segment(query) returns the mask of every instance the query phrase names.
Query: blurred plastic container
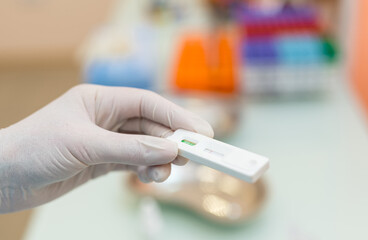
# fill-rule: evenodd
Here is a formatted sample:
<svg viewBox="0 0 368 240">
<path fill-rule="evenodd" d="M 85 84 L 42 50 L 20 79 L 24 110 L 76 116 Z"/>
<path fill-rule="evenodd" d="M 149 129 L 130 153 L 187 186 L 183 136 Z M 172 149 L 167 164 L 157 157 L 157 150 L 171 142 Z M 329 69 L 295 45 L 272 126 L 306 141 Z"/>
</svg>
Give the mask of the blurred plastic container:
<svg viewBox="0 0 368 240">
<path fill-rule="evenodd" d="M 132 31 L 123 32 L 115 27 L 110 27 L 100 30 L 91 40 L 86 52 L 84 74 L 85 81 L 89 83 L 111 86 L 121 86 L 147 89 L 151 90 L 155 88 L 156 72 L 156 61 L 157 55 L 155 49 L 157 38 L 154 30 L 148 26 L 138 26 Z"/>
<path fill-rule="evenodd" d="M 242 102 L 239 97 L 241 87 L 238 80 L 239 70 L 238 46 L 237 36 L 231 31 L 220 29 L 209 34 L 203 33 L 201 34 L 183 35 L 177 51 L 175 52 L 177 61 L 174 70 L 172 81 L 173 90 L 169 98 L 187 109 L 196 113 L 208 121 L 213 127 L 216 133 L 216 137 L 221 138 L 228 136 L 237 128 L 240 113 L 239 108 Z"/>
<path fill-rule="evenodd" d="M 234 94 L 239 90 L 238 81 L 238 64 L 237 53 L 238 45 L 235 36 L 231 33 L 220 30 L 219 31 L 209 35 L 203 34 L 198 34 L 183 36 L 182 41 L 177 52 L 177 64 L 174 70 L 173 83 L 175 92 L 191 92 L 200 91 L 210 93 L 223 93 Z"/>
<path fill-rule="evenodd" d="M 327 30 L 322 27 L 322 19 L 317 4 L 304 4 L 299 5 L 283 4 L 271 11 L 260 7 L 255 7 L 250 4 L 242 4 L 237 8 L 233 10 L 240 25 L 240 31 L 243 37 L 242 42 L 242 69 L 241 80 L 243 88 L 243 93 L 254 96 L 267 96 L 295 97 L 308 95 L 313 96 L 327 91 L 332 79 L 336 76 L 336 47 L 331 38 L 326 36 Z"/>
</svg>

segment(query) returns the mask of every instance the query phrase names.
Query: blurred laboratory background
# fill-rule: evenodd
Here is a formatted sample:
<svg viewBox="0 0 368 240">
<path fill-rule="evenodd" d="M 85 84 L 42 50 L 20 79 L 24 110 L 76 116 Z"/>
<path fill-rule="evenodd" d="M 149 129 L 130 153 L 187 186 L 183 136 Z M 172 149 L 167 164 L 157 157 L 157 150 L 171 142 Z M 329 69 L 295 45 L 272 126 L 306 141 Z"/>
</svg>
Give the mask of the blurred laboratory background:
<svg viewBox="0 0 368 240">
<path fill-rule="evenodd" d="M 0 239 L 8 240 L 109 239 L 172 239 L 323 240 L 368 239 L 366 228 L 368 213 L 368 1 L 364 0 L 69 0 L 40 0 L 3 0 L 0 4 L 0 128 L 9 126 L 40 108 L 76 84 L 83 83 L 149 89 L 200 115 L 211 123 L 215 131 L 215 138 L 228 143 L 270 157 L 270 170 L 255 184 L 250 184 L 209 168 L 191 162 L 183 167 L 173 167 L 171 177 L 163 184 L 142 184 L 133 173 L 112 173 L 94 180 L 50 203 L 31 210 L 0 216 Z"/>
</svg>

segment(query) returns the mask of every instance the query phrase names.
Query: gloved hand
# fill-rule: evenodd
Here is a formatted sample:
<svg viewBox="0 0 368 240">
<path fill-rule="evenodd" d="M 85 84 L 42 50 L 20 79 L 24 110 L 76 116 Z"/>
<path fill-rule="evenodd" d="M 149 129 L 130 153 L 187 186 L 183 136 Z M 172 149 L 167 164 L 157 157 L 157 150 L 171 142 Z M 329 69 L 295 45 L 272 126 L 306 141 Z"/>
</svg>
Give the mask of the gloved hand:
<svg viewBox="0 0 368 240">
<path fill-rule="evenodd" d="M 16 211 L 37 206 L 60 196 L 91 179 L 115 170 L 131 170 L 137 172 L 141 180 L 145 182 L 153 181 L 160 182 L 165 180 L 169 176 L 172 162 L 182 166 L 188 160 L 177 157 L 178 149 L 176 144 L 164 138 L 179 128 L 190 130 L 212 137 L 213 131 L 209 124 L 197 116 L 179 107 L 156 94 L 149 91 L 129 88 L 113 87 L 105 87 L 93 85 L 81 85 L 71 89 L 65 94 L 48 105 L 27 118 L 11 126 L 0 131 L 0 213 Z"/>
</svg>

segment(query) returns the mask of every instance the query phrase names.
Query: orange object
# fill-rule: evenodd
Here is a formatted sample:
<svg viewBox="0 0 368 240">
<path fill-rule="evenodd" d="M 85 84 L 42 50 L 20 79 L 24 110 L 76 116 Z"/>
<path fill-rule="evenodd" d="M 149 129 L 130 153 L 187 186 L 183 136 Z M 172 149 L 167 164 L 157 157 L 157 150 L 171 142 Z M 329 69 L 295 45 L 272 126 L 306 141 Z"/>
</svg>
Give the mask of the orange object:
<svg viewBox="0 0 368 240">
<path fill-rule="evenodd" d="M 361 0 L 357 1 L 358 5 L 357 10 L 358 11 L 356 15 L 358 19 L 356 21 L 354 37 L 353 50 L 352 78 L 355 90 L 357 91 L 358 95 L 361 100 L 366 111 L 367 116 L 368 118 L 368 0 Z"/>
<path fill-rule="evenodd" d="M 178 64 L 175 79 L 176 86 L 181 89 L 185 89 L 206 90 L 208 87 L 208 65 L 207 61 L 205 48 L 203 39 L 199 37 L 190 37 L 184 42 Z"/>
<path fill-rule="evenodd" d="M 225 32 L 220 32 L 207 38 L 199 35 L 186 37 L 179 52 L 178 62 L 174 78 L 175 86 L 177 90 L 195 90 L 211 92 L 230 93 L 236 92 L 237 86 L 237 72 L 236 49 L 237 45 L 234 36 Z"/>
<path fill-rule="evenodd" d="M 236 74 L 235 51 L 235 42 L 230 37 L 223 33 L 220 33 L 217 40 L 216 44 L 218 45 L 214 52 L 217 54 L 217 59 L 214 57 L 213 59 L 217 60 L 214 64 L 209 67 L 214 69 L 215 75 L 211 75 L 210 84 L 211 88 L 216 91 L 221 91 L 230 93 L 235 91 Z"/>
</svg>

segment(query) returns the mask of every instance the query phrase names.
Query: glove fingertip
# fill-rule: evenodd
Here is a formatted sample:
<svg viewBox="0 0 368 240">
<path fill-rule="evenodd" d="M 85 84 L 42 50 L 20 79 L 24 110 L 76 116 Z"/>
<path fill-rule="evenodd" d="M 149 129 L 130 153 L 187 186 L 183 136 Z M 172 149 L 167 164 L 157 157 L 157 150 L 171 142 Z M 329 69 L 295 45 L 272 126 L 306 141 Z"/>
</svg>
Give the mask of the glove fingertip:
<svg viewBox="0 0 368 240">
<path fill-rule="evenodd" d="M 148 167 L 147 173 L 148 173 L 149 178 L 158 183 L 165 181 L 170 176 L 171 170 L 171 166 L 170 164 L 166 164 L 164 165 Z"/>
<path fill-rule="evenodd" d="M 197 133 L 207 136 L 211 138 L 215 137 L 214 136 L 214 131 L 212 127 L 207 121 L 203 120 L 201 120 L 200 123 L 197 123 L 194 128 Z"/>
<path fill-rule="evenodd" d="M 187 164 L 189 160 L 190 159 L 185 158 L 181 156 L 177 156 L 177 157 L 172 163 L 178 166 L 183 166 Z"/>
</svg>

